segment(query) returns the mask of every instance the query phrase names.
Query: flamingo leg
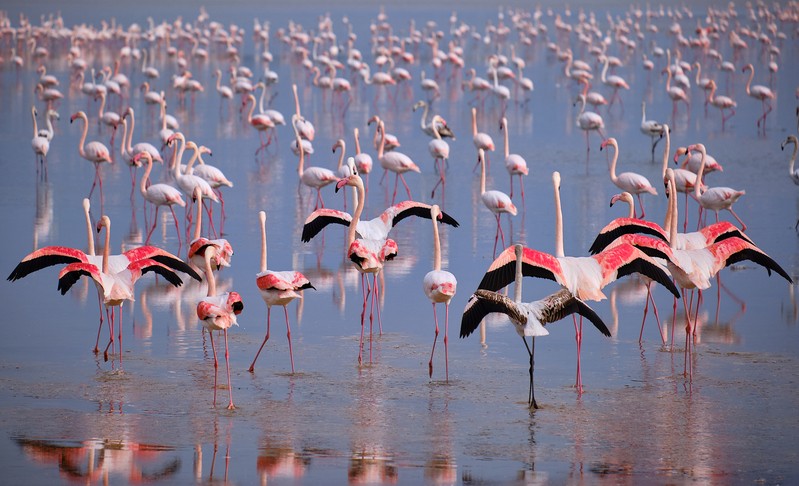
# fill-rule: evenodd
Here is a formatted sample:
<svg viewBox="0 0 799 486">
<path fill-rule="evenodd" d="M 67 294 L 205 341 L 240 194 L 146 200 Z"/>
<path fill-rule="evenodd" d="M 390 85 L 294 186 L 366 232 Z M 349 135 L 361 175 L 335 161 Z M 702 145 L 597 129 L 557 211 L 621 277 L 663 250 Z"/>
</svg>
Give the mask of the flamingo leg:
<svg viewBox="0 0 799 486">
<path fill-rule="evenodd" d="M 286 306 L 282 306 L 284 307 L 284 311 L 286 323 L 287 331 L 287 337 L 289 348 L 291 367 L 292 373 L 294 373 L 294 366 L 293 353 L 291 339 L 291 332 L 289 320 Z"/>
<path fill-rule="evenodd" d="M 225 343 L 225 351 L 226 367 L 228 384 L 229 396 L 229 403 L 227 407 L 228 410 L 233 410 L 236 408 L 233 402 L 232 395 L 232 390 L 230 370 L 229 357 L 229 353 L 227 335 L 227 329 L 224 329 L 223 331 Z"/>
<path fill-rule="evenodd" d="M 373 275 L 372 293 L 370 303 L 370 309 L 369 320 L 370 324 L 369 341 L 370 348 L 369 349 L 369 359 L 370 365 L 373 361 L 372 355 L 373 333 L 373 321 L 375 301 L 376 297 L 378 293 L 378 286 L 376 278 L 376 274 Z"/>
<path fill-rule="evenodd" d="M 408 198 L 408 200 L 412 200 L 411 193 L 409 187 L 406 182 L 403 175 L 399 173 L 399 177 L 403 184 L 406 190 Z"/>
<path fill-rule="evenodd" d="M 582 315 L 579 321 L 579 325 L 577 322 L 577 318 L 573 317 L 575 328 L 576 337 L 577 355 L 576 383 L 575 386 L 579 395 L 581 395 L 583 390 L 582 386 L 581 373 L 581 353 L 582 331 Z"/>
<path fill-rule="evenodd" d="M 361 316 L 361 329 L 359 345 L 359 350 L 358 361 L 359 367 L 362 363 L 363 345 L 364 338 L 365 316 L 368 295 L 370 290 L 368 284 L 365 274 L 361 274 L 363 301 Z"/>
<path fill-rule="evenodd" d="M 437 340 L 439 333 L 439 328 L 437 318 L 436 309 L 436 305 L 434 301 L 432 304 L 434 317 L 435 327 L 434 341 L 433 343 L 429 365 L 429 378 L 432 379 L 433 367 L 433 358 L 435 350 Z"/>
<path fill-rule="evenodd" d="M 523 341 L 528 352 L 529 358 L 529 384 L 528 403 L 531 408 L 537 409 L 539 408 L 535 399 L 534 394 L 534 360 L 535 338 L 531 336 L 531 343 L 529 346 L 525 338 L 526 337 L 522 336 Z"/>
<path fill-rule="evenodd" d="M 213 331 L 209 330 L 210 340 L 213 353 L 214 363 L 214 375 L 213 398 L 213 405 L 215 408 L 216 402 L 217 387 L 218 367 L 218 363 L 213 336 Z"/>
<path fill-rule="evenodd" d="M 742 227 L 741 231 L 745 232 L 747 227 L 746 226 L 739 216 L 735 213 L 733 209 L 731 207 L 727 209 L 730 211 L 730 212 L 741 225 Z"/>
<path fill-rule="evenodd" d="M 103 315 L 103 309 L 102 300 L 98 292 L 98 303 L 100 314 L 100 318 L 96 342 L 95 347 L 93 350 L 94 354 L 97 354 L 99 351 L 99 341 L 102 328 L 104 320 Z"/>
<path fill-rule="evenodd" d="M 449 308 L 449 302 L 445 302 L 445 328 L 444 337 L 445 359 L 445 379 L 448 383 L 448 330 Z"/>
<path fill-rule="evenodd" d="M 250 366 L 248 370 L 250 373 L 254 372 L 254 366 L 261 352 L 268 340 L 270 336 L 271 318 L 271 306 L 267 306 L 267 327 L 265 337 L 255 356 L 253 361 Z"/>
<path fill-rule="evenodd" d="M 157 224 L 157 217 L 159 209 L 159 205 L 155 205 L 155 214 L 153 218 L 153 222 L 152 226 L 148 232 L 145 241 L 145 245 L 148 245 L 150 241 L 151 236 Z"/>
<path fill-rule="evenodd" d="M 180 231 L 179 229 L 178 220 L 173 208 L 170 204 L 170 210 L 172 214 L 176 230 L 176 235 L 178 239 L 179 247 L 181 244 Z"/>
</svg>

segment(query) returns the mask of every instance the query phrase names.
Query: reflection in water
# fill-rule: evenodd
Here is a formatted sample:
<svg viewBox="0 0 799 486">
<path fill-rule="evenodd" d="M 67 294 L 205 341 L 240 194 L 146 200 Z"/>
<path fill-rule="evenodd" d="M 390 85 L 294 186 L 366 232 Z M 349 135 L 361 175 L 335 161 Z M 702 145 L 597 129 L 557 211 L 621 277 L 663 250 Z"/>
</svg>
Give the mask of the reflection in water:
<svg viewBox="0 0 799 486">
<path fill-rule="evenodd" d="M 454 427 L 451 413 L 449 408 L 450 400 L 450 391 L 448 386 L 439 386 L 431 385 L 427 416 L 429 430 L 435 430 L 432 440 L 431 454 L 424 467 L 424 476 L 428 484 L 445 485 L 456 484 L 458 479 L 456 458 L 453 446 Z M 442 396 L 437 396 L 440 391 Z"/>
<path fill-rule="evenodd" d="M 169 446 L 139 443 L 126 440 L 108 439 L 93 439 L 82 441 L 35 439 L 23 437 L 18 437 L 14 439 L 28 458 L 41 465 L 51 465 L 57 467 L 61 477 L 71 482 L 87 484 L 113 484 L 117 482 L 138 483 L 151 482 L 164 480 L 175 475 L 180 469 L 181 461 Z"/>
<path fill-rule="evenodd" d="M 33 239 L 33 250 L 38 250 L 40 240 L 48 240 L 52 228 L 53 216 L 53 208 L 52 185 L 46 181 L 39 180 L 36 184 L 36 210 L 34 222 Z"/>
<path fill-rule="evenodd" d="M 213 420 L 212 451 L 208 475 L 208 483 L 213 483 L 215 474 L 218 476 L 218 472 L 216 469 L 217 458 L 219 451 L 219 416 L 215 414 Z M 222 481 L 227 484 L 230 461 L 230 452 L 232 441 L 232 421 L 228 420 L 225 425 L 225 449 L 223 459 L 224 468 L 222 476 Z M 203 445 L 197 442 L 194 449 L 194 476 L 197 481 L 202 481 L 204 464 L 203 461 Z M 204 427 L 204 424 L 199 427 Z"/>
<path fill-rule="evenodd" d="M 386 443 L 391 432 L 389 419 L 384 401 L 387 392 L 385 384 L 374 368 L 367 368 L 362 371 L 355 384 L 355 401 L 352 406 L 351 451 L 348 473 L 349 484 L 395 484 L 398 478 L 398 469 L 394 462 L 393 454 L 388 450 Z"/>
</svg>

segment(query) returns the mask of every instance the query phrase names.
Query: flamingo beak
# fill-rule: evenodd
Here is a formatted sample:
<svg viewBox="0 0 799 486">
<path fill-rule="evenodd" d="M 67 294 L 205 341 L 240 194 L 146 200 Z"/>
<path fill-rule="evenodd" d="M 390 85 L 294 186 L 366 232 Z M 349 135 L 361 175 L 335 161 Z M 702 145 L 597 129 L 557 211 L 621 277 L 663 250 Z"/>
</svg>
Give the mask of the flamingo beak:
<svg viewBox="0 0 799 486">
<path fill-rule="evenodd" d="M 336 184 L 335 190 L 336 194 L 340 189 L 346 185 L 349 179 L 347 178 L 341 178 L 343 179 L 339 179 Z"/>
</svg>

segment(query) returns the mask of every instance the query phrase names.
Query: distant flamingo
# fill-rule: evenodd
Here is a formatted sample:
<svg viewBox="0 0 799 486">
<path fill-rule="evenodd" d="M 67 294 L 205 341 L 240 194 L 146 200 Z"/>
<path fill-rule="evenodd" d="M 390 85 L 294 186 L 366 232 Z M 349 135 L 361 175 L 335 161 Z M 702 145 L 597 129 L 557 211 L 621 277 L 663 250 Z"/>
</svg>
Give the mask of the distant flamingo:
<svg viewBox="0 0 799 486">
<path fill-rule="evenodd" d="M 576 126 L 585 132 L 587 152 L 590 152 L 589 137 L 589 131 L 597 131 L 602 138 L 605 138 L 603 131 L 604 125 L 604 121 L 600 115 L 591 111 L 585 111 L 586 99 L 585 95 L 580 94 L 576 102 L 581 102 L 581 108 L 576 120 Z"/>
<path fill-rule="evenodd" d="M 688 96 L 684 90 L 680 87 L 671 85 L 672 73 L 668 67 L 663 69 L 663 73 L 667 74 L 666 93 L 672 99 L 673 107 L 672 118 L 677 114 L 677 104 L 680 100 L 684 102 L 687 110 L 690 110 L 690 105 Z"/>
<path fill-rule="evenodd" d="M 90 198 L 95 186 L 99 182 L 101 194 L 102 194 L 102 180 L 100 172 L 101 163 L 113 163 L 108 148 L 100 142 L 96 141 L 92 141 L 87 144 L 85 142 L 88 131 L 88 120 L 86 114 L 82 111 L 78 111 L 70 118 L 70 123 L 79 118 L 83 121 L 83 129 L 78 148 L 79 155 L 85 159 L 93 163 L 95 167 L 95 177 L 88 197 Z"/>
<path fill-rule="evenodd" d="M 381 119 L 378 115 L 373 115 L 367 122 L 367 126 L 369 126 L 373 123 L 375 123 L 375 132 L 373 138 L 373 143 L 375 150 L 378 150 L 381 142 L 381 137 L 385 135 L 384 150 L 387 151 L 391 151 L 402 145 L 396 136 L 390 133 L 381 134 L 379 127 Z"/>
<path fill-rule="evenodd" d="M 737 103 L 731 98 L 727 96 L 715 95 L 717 87 L 715 81 L 711 80 L 709 85 L 710 93 L 708 97 L 708 102 L 713 106 L 720 110 L 722 119 L 722 130 L 724 130 L 725 124 L 728 119 L 735 114 L 735 108 L 737 107 Z M 725 116 L 724 110 L 730 109 L 731 113 Z"/>
<path fill-rule="evenodd" d="M 153 160 L 151 155 L 147 152 L 141 152 L 134 157 L 134 161 L 138 163 L 139 159 L 144 159 L 147 165 L 145 171 L 140 181 L 140 192 L 143 198 L 155 207 L 155 214 L 153 218 L 153 224 L 146 237 L 145 244 L 148 244 L 151 236 L 158 222 L 158 212 L 161 206 L 167 206 L 171 211 L 175 225 L 179 246 L 181 240 L 177 217 L 174 212 L 173 206 L 176 204 L 182 207 L 186 205 L 179 190 L 167 184 L 161 183 L 147 185 L 152 168 Z"/>
<path fill-rule="evenodd" d="M 636 195 L 641 206 L 641 219 L 645 218 L 645 212 L 641 198 L 641 194 L 646 193 L 657 195 L 657 191 L 651 184 L 646 177 L 634 172 L 624 172 L 620 174 L 616 175 L 616 168 L 618 157 L 618 144 L 615 138 L 611 137 L 603 141 L 599 148 L 601 150 L 610 145 L 614 148 L 614 152 L 610 167 L 610 178 L 613 183 L 622 190 L 630 193 Z"/>
<path fill-rule="evenodd" d="M 49 140 L 45 137 L 39 135 L 39 131 L 37 127 L 37 123 L 36 119 L 37 113 L 36 107 L 32 105 L 31 112 L 33 123 L 33 136 L 31 143 L 32 148 L 37 158 L 42 164 L 46 161 L 46 157 L 49 150 Z"/>
<path fill-rule="evenodd" d="M 121 117 L 118 113 L 111 111 L 105 111 L 107 92 L 100 92 L 98 95 L 101 101 L 98 113 L 99 118 L 101 123 L 112 129 L 112 134 L 110 144 L 113 146 L 118 127 L 121 121 Z"/>
<path fill-rule="evenodd" d="M 266 148 L 271 143 L 272 137 L 271 132 L 266 140 L 263 139 L 263 135 L 269 130 L 274 129 L 275 125 L 271 118 L 266 115 L 262 114 L 253 115 L 255 108 L 256 101 L 254 95 L 248 93 L 242 106 L 242 107 L 246 107 L 248 103 L 251 105 L 247 116 L 247 122 L 258 131 L 259 139 L 261 144 L 256 153 Z"/>
<path fill-rule="evenodd" d="M 354 157 L 354 160 L 359 172 L 368 175 L 371 171 L 373 167 L 373 161 L 370 155 L 361 151 L 359 136 L 359 130 L 356 126 L 353 130 L 354 136 L 356 153 Z M 368 183 L 368 176 L 367 180 Z"/>
<path fill-rule="evenodd" d="M 274 304 L 284 307 L 292 374 L 294 372 L 294 364 L 291 340 L 291 331 L 286 306 L 296 298 L 302 298 L 302 291 L 309 288 L 314 288 L 310 281 L 301 273 L 296 271 L 279 271 L 267 270 L 266 212 L 260 211 L 259 216 L 261 231 L 261 258 L 260 271 L 256 276 L 256 283 L 263 299 L 267 305 L 267 327 L 265 337 L 248 371 L 253 372 L 255 363 L 269 338 L 271 319 L 271 308 Z"/>
<path fill-rule="evenodd" d="M 433 122 L 427 123 L 427 119 L 429 110 L 429 106 L 427 102 L 423 100 L 419 100 L 413 106 L 413 111 L 416 111 L 420 106 L 424 108 L 420 122 L 420 125 L 423 132 L 429 136 L 436 137 L 436 128 L 439 136 L 442 138 L 450 138 L 455 139 L 455 136 L 451 129 L 443 118 L 440 118 L 439 123 L 434 124 Z"/>
<path fill-rule="evenodd" d="M 698 183 L 695 186 L 694 198 L 699 202 L 701 209 L 714 211 L 716 216 L 716 222 L 718 222 L 718 212 L 725 209 L 729 211 L 742 226 L 741 230 L 746 232 L 746 226 L 737 214 L 733 211 L 732 206 L 741 196 L 745 195 L 745 190 L 735 190 L 728 187 L 717 186 L 709 188 L 702 192 Z M 696 150 L 701 154 L 702 158 L 699 169 L 697 171 L 697 180 L 701 180 L 701 176 L 703 172 L 706 158 L 706 150 L 704 144 L 695 144 L 688 147 L 689 152 Z"/>
<path fill-rule="evenodd" d="M 477 125 L 477 111 L 476 107 L 472 107 L 471 111 L 472 121 L 472 126 L 473 144 L 477 150 L 483 150 L 484 152 L 496 150 L 492 137 L 485 132 L 478 132 Z M 486 157 L 486 163 L 488 163 L 487 155 L 483 155 Z"/>
<path fill-rule="evenodd" d="M 208 289 L 207 296 L 198 302 L 196 312 L 204 328 L 208 330 L 213 351 L 215 376 L 214 383 L 214 406 L 216 402 L 217 376 L 218 363 L 216 351 L 213 339 L 213 332 L 221 330 L 224 334 L 226 367 L 228 380 L 229 402 L 227 409 L 231 410 L 235 409 L 232 397 L 232 388 L 230 378 L 229 352 L 227 338 L 227 330 L 233 325 L 238 325 L 236 316 L 244 310 L 243 302 L 238 292 L 228 292 L 216 296 L 216 284 L 212 269 L 211 261 L 215 255 L 215 249 L 211 248 L 204 253 L 204 267 Z"/>
<path fill-rule="evenodd" d="M 609 108 L 613 103 L 617 99 L 623 108 L 623 103 L 618 94 L 618 89 L 624 89 L 628 90 L 630 89 L 628 84 L 621 76 L 615 75 L 606 76 L 609 64 L 609 58 L 606 56 L 602 56 L 599 61 L 605 63 L 601 74 L 601 82 L 614 90 L 609 103 Z"/>
<path fill-rule="evenodd" d="M 300 107 L 297 88 L 296 84 L 292 84 L 292 88 L 295 101 L 295 113 L 297 118 L 294 122 L 296 129 L 299 133 L 302 139 L 308 140 L 310 143 L 315 139 L 315 128 L 313 124 L 302 116 L 300 111 Z"/>
<path fill-rule="evenodd" d="M 769 88 L 763 85 L 757 85 L 751 86 L 754 75 L 754 69 L 752 63 L 746 65 L 742 68 L 742 72 L 751 71 L 746 86 L 746 94 L 755 99 L 761 101 L 763 113 L 757 120 L 757 127 L 760 128 L 762 119 L 764 133 L 765 131 L 766 116 L 771 112 L 773 108 L 769 101 L 770 100 L 776 99 L 776 94 Z"/>
<path fill-rule="evenodd" d="M 435 136 L 436 137 L 428 142 L 428 151 L 434 158 L 434 167 L 438 167 L 439 179 L 433 188 L 430 196 L 434 198 L 436 188 L 441 184 L 445 188 L 445 169 L 448 162 L 450 150 L 449 144 L 441 138 L 438 127 L 445 122 L 439 115 L 435 115 L 431 122 Z"/>
<path fill-rule="evenodd" d="M 294 128 L 297 145 L 301 148 L 299 157 L 298 168 L 299 179 L 301 183 L 311 188 L 316 190 L 317 194 L 314 210 L 316 210 L 319 206 L 324 207 L 324 202 L 320 192 L 322 188 L 337 181 L 339 179 L 332 170 L 320 167 L 311 167 L 305 168 L 305 155 L 302 147 L 300 134 L 295 123 L 296 119 L 296 114 L 292 116 L 292 125 Z"/>
<path fill-rule="evenodd" d="M 501 236 L 503 249 L 505 246 L 504 233 L 501 228 L 500 217 L 502 213 L 507 213 L 513 216 L 517 216 L 517 209 L 508 195 L 498 190 L 492 190 L 486 191 L 486 184 L 485 180 L 486 176 L 486 164 L 484 151 L 481 147 L 478 151 L 478 162 L 481 166 L 481 180 L 480 189 L 481 199 L 486 208 L 490 210 L 495 215 L 497 223 L 493 253 L 496 257 L 496 247 L 499 237 Z"/>
<path fill-rule="evenodd" d="M 656 146 L 663 136 L 663 124 L 655 120 L 647 119 L 646 116 L 646 102 L 642 100 L 642 116 L 640 129 L 643 134 L 650 137 L 651 141 L 651 149 L 652 159 L 654 162 L 654 152 Z"/>
<path fill-rule="evenodd" d="M 385 152 L 385 148 L 386 138 L 385 129 L 382 119 L 378 123 L 377 129 L 380 134 L 380 143 L 378 149 L 377 158 L 384 170 L 384 176 L 386 171 L 391 171 L 395 173 L 395 181 L 394 190 L 391 203 L 393 206 L 396 196 L 398 181 L 401 179 L 406 190 L 408 199 L 412 199 L 411 193 L 403 174 L 410 171 L 418 173 L 422 173 L 420 169 L 411 158 L 404 154 L 396 151 Z"/>
<path fill-rule="evenodd" d="M 683 231 L 687 230 L 688 219 L 687 215 L 688 195 L 694 191 L 694 187 L 697 181 L 697 177 L 696 173 L 686 169 L 681 168 L 672 169 L 675 177 L 675 187 L 677 191 L 685 194 L 685 214 Z M 662 162 L 662 177 L 665 182 L 666 179 L 666 172 L 669 164 L 670 146 L 670 130 L 668 125 L 664 125 L 664 135 L 666 140 L 664 150 Z M 700 184 L 705 188 L 700 179 Z"/>
<path fill-rule="evenodd" d="M 429 377 L 432 378 L 433 368 L 433 357 L 437 338 L 439 333 L 439 329 L 436 311 L 436 303 L 443 303 L 445 307 L 445 330 L 443 339 L 445 350 L 445 377 L 448 382 L 448 326 L 449 304 L 456 292 L 457 280 L 453 274 L 441 269 L 441 253 L 438 224 L 438 220 L 441 211 L 438 205 L 432 205 L 430 215 L 433 223 L 434 261 L 432 270 L 426 274 L 423 280 L 423 289 L 427 297 L 432 301 L 435 324 L 435 336 L 429 364 Z"/>
<path fill-rule="evenodd" d="M 789 135 L 786 140 L 782 142 L 781 149 L 784 150 L 786 145 L 793 144 L 793 150 L 789 165 L 789 175 L 791 179 L 795 185 L 799 185 L 799 170 L 795 169 L 795 164 L 797 156 L 797 152 L 799 149 L 799 141 L 795 135 Z M 795 230 L 799 232 L 799 220 L 798 218 L 795 226 Z"/>
<path fill-rule="evenodd" d="M 522 156 L 514 153 L 512 155 L 509 150 L 509 136 L 507 126 L 507 117 L 502 117 L 500 124 L 500 130 L 504 132 L 504 145 L 505 167 L 509 174 L 510 178 L 510 198 L 513 198 L 513 176 L 518 174 L 519 178 L 522 197 L 522 204 L 524 207 L 524 186 L 522 178 L 523 175 L 528 175 L 529 171 L 526 160 Z"/>
<path fill-rule="evenodd" d="M 192 197 L 197 205 L 195 226 L 193 238 L 189 243 L 188 258 L 195 267 L 202 268 L 204 256 L 208 248 L 212 247 L 215 249 L 214 256 L 214 263 L 218 269 L 224 266 L 229 268 L 233 252 L 232 246 L 225 238 L 209 239 L 202 236 L 202 208 L 201 204 L 202 190 L 198 185 L 194 190 Z"/>
</svg>

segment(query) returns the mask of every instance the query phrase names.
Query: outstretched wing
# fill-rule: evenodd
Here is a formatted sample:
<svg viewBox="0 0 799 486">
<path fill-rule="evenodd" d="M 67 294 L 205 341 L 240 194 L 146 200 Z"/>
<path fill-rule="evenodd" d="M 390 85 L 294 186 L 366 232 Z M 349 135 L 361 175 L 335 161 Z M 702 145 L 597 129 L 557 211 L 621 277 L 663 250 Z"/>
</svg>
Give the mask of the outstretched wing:
<svg viewBox="0 0 799 486">
<path fill-rule="evenodd" d="M 789 282 L 793 283 L 792 279 L 780 265 L 764 252 L 754 245 L 745 240 L 735 237 L 731 237 L 723 240 L 707 248 L 716 256 L 716 262 L 722 262 L 715 271 L 721 270 L 721 268 L 731 265 L 740 261 L 748 260 L 765 267 L 770 275 L 772 270 L 776 272 Z"/>
<path fill-rule="evenodd" d="M 63 268 L 59 274 L 58 289 L 63 296 L 82 276 L 87 276 L 95 280 L 95 282 L 102 286 L 102 279 L 99 268 L 97 266 L 90 263 L 79 262 L 70 264 Z"/>
<path fill-rule="evenodd" d="M 132 262 L 145 259 L 149 259 L 159 263 L 171 269 L 179 271 L 187 274 L 198 281 L 202 281 L 201 277 L 192 267 L 175 255 L 158 247 L 149 245 L 127 250 L 124 254 Z"/>
<path fill-rule="evenodd" d="M 523 276 L 528 276 L 547 279 L 563 283 L 563 275 L 560 262 L 552 255 L 525 247 L 522 254 L 522 268 Z M 509 246 L 494 261 L 489 268 L 478 286 L 479 289 L 497 291 L 512 283 L 515 277 L 516 256 L 514 246 Z"/>
<path fill-rule="evenodd" d="M 562 289 L 547 297 L 541 301 L 543 304 L 540 322 L 544 325 L 560 320 L 569 315 L 576 313 L 585 317 L 604 335 L 610 337 L 611 333 L 600 317 L 596 314 L 594 310 L 581 300 L 577 298 L 566 289 Z"/>
<path fill-rule="evenodd" d="M 332 209 L 322 208 L 311 213 L 305 221 L 301 238 L 301 241 L 308 242 L 320 232 L 329 224 L 339 224 L 347 227 L 351 223 L 352 216 L 348 213 Z"/>
<path fill-rule="evenodd" d="M 460 337 L 464 338 L 472 334 L 487 314 L 494 313 L 501 313 L 506 315 L 511 319 L 523 325 L 527 322 L 527 316 L 515 302 L 503 295 L 496 292 L 478 289 L 469 299 L 463 314 L 461 324 Z"/>
<path fill-rule="evenodd" d="M 127 268 L 135 277 L 133 278 L 133 282 L 143 275 L 149 272 L 153 272 L 165 278 L 168 282 L 176 287 L 180 287 L 183 283 L 182 279 L 168 266 L 154 259 L 150 259 L 149 258 L 135 261 L 130 263 Z"/>
<path fill-rule="evenodd" d="M 76 263 L 81 262 L 88 263 L 87 255 L 83 251 L 73 248 L 57 246 L 48 246 L 35 251 L 24 257 L 7 278 L 11 282 L 22 278 L 34 272 L 53 265 Z"/>
<path fill-rule="evenodd" d="M 383 213 L 382 218 L 386 220 L 390 219 L 392 227 L 404 219 L 410 216 L 416 216 L 428 219 L 431 219 L 430 209 L 431 205 L 415 201 L 407 200 L 386 209 Z M 442 210 L 440 222 L 457 228 L 460 224 L 450 215 Z"/>
<path fill-rule="evenodd" d="M 593 256 L 601 266 L 603 278 L 602 287 L 621 277 L 635 273 L 639 273 L 666 287 L 676 298 L 680 298 L 679 292 L 667 271 L 636 247 L 628 243 L 623 243 Z"/>
<path fill-rule="evenodd" d="M 589 249 L 589 253 L 593 255 L 602 251 L 610 245 L 616 239 L 625 234 L 646 234 L 668 243 L 668 237 L 664 229 L 655 223 L 639 219 L 631 218 L 616 218 L 603 228 L 596 237 Z"/>
</svg>

